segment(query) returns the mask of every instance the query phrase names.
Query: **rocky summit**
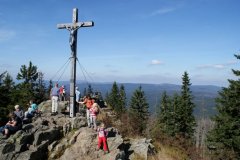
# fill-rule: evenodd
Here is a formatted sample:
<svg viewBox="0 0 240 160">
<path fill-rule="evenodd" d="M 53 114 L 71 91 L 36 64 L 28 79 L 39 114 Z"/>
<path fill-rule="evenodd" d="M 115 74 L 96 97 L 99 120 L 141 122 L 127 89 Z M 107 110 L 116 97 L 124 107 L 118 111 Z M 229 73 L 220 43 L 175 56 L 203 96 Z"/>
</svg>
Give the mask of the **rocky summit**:
<svg viewBox="0 0 240 160">
<path fill-rule="evenodd" d="M 106 153 L 102 150 L 97 150 L 97 131 L 87 127 L 87 121 L 84 112 L 79 113 L 73 118 L 69 118 L 69 114 L 64 113 L 68 106 L 67 102 L 61 102 L 59 106 L 59 111 L 57 115 L 51 117 L 51 101 L 47 101 L 40 104 L 39 107 L 42 113 L 41 115 L 33 118 L 28 124 L 24 124 L 22 129 L 12 135 L 7 139 L 0 138 L 0 159 L 9 160 L 51 160 L 53 159 L 66 160 L 123 160 L 140 159 L 147 160 L 148 156 L 155 153 L 155 149 L 150 140 L 145 138 L 133 139 L 126 139 L 121 136 L 114 127 L 108 127 L 107 129 L 109 133 L 108 136 L 107 141 L 109 149 L 109 153 Z M 101 112 L 111 115 L 112 113 L 110 109 L 102 107 Z"/>
</svg>

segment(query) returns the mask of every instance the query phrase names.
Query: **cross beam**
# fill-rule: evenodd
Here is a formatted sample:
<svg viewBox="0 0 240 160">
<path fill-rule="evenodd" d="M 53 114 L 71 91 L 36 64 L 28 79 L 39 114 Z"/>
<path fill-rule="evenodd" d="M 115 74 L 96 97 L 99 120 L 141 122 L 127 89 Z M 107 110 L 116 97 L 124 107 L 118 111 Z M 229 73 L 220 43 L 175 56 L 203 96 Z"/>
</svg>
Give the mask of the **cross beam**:
<svg viewBox="0 0 240 160">
<path fill-rule="evenodd" d="M 77 42 L 77 30 L 81 27 L 90 27 L 94 26 L 94 22 L 78 22 L 78 10 L 79 9 L 75 8 L 73 10 L 73 16 L 72 23 L 58 24 L 57 23 L 57 28 L 60 29 L 65 29 L 69 30 L 70 34 L 70 38 L 69 40 L 71 51 L 71 55 L 72 55 L 71 59 L 72 63 L 71 73 L 70 86 L 70 117 L 75 117 L 76 115 L 76 97 L 75 93 L 76 81 L 76 68 Z"/>
<path fill-rule="evenodd" d="M 78 22 L 74 24 L 73 23 L 59 24 L 57 24 L 57 28 L 60 29 L 74 28 L 81 27 L 90 27 L 94 26 L 94 22 Z"/>
</svg>

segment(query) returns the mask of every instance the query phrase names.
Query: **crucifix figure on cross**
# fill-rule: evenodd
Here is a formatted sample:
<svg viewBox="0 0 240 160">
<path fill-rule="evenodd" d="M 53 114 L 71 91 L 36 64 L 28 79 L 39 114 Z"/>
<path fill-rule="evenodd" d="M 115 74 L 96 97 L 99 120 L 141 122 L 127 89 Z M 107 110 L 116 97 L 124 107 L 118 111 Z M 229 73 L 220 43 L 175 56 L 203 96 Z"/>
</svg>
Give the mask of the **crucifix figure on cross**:
<svg viewBox="0 0 240 160">
<path fill-rule="evenodd" d="M 71 56 L 72 66 L 71 70 L 70 87 L 70 107 L 69 114 L 70 112 L 70 117 L 75 117 L 76 109 L 76 98 L 75 94 L 76 80 L 76 68 L 77 42 L 77 32 L 80 27 L 90 27 L 94 26 L 94 24 L 91 20 L 91 22 L 78 22 L 78 10 L 79 9 L 75 8 L 73 10 L 73 19 L 72 23 L 60 24 L 57 25 L 57 28 L 60 29 L 65 29 L 69 30 L 70 34 L 70 38 L 69 41 L 71 50 L 72 58 Z"/>
<path fill-rule="evenodd" d="M 71 27 L 69 27 L 65 29 L 69 30 L 70 34 L 69 42 L 72 54 L 74 52 L 75 46 L 75 35 L 74 37 L 75 33 L 76 31 L 77 33 L 78 28 L 81 28 L 79 27 L 75 28 Z"/>
</svg>

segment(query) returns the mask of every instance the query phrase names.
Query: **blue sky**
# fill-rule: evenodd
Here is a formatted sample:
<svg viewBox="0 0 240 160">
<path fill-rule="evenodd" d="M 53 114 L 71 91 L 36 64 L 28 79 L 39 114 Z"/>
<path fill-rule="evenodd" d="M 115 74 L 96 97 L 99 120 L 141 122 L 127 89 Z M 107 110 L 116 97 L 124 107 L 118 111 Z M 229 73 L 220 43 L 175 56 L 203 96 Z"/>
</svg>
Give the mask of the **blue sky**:
<svg viewBox="0 0 240 160">
<path fill-rule="evenodd" d="M 28 65 L 30 61 L 39 68 L 38 70 L 43 72 L 45 80 L 70 80 L 70 64 L 66 65 L 70 56 L 69 33 L 67 30 L 61 30 L 56 27 L 59 23 L 72 23 L 72 12 L 73 8 L 78 8 L 79 12 L 79 21 L 94 21 L 95 26 L 90 28 L 80 28 L 78 31 L 78 42 L 77 55 L 79 62 L 77 65 L 77 79 L 92 82 L 109 82 L 154 83 L 158 84 L 165 83 L 181 84 L 181 78 L 184 72 L 187 71 L 193 85 L 209 85 L 228 86 L 227 79 L 235 79 L 230 69 L 239 69 L 239 63 L 233 55 L 239 53 L 240 45 L 240 15 L 240 0 L 100 0 L 43 0 L 39 1 L 27 0 L 0 0 L 0 73 L 7 70 L 14 79 L 16 79 L 16 74 L 19 72 L 21 65 Z"/>
</svg>

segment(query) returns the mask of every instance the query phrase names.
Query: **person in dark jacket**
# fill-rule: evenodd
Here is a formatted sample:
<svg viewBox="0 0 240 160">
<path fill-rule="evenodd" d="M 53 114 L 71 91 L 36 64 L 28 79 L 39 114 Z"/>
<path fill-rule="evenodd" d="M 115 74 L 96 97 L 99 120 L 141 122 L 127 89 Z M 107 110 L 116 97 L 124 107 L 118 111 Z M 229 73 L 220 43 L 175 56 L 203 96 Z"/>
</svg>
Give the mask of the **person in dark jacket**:
<svg viewBox="0 0 240 160">
<path fill-rule="evenodd" d="M 24 113 L 22 109 L 21 109 L 19 105 L 15 105 L 15 112 L 14 110 L 15 115 L 22 119 L 22 121 L 24 117 Z"/>
<path fill-rule="evenodd" d="M 9 134 L 13 134 L 19 130 L 22 129 L 22 120 L 15 114 L 13 113 L 15 112 L 11 112 L 9 115 L 9 120 L 6 125 L 5 125 L 3 130 L 2 133 L 4 134 L 4 138 L 7 138 L 11 135 Z"/>
</svg>

